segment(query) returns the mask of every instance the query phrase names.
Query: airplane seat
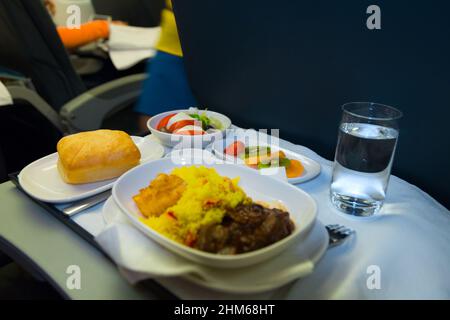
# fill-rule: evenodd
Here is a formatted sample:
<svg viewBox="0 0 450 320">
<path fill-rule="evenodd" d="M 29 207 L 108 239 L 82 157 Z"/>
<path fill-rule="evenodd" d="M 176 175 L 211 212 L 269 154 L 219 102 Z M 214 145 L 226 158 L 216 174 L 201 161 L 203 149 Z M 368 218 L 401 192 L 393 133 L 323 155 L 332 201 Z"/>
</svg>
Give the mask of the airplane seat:
<svg viewBox="0 0 450 320">
<path fill-rule="evenodd" d="M 7 173 L 23 164 L 12 160 L 22 158 L 27 161 L 38 158 L 49 151 L 54 150 L 57 137 L 74 132 L 99 129 L 104 126 L 105 119 L 132 106 L 140 95 L 142 83 L 147 74 L 135 74 L 114 80 L 88 90 L 86 88 L 70 62 L 68 55 L 58 36 L 53 23 L 40 1 L 30 0 L 0 0 L 0 76 L 14 100 L 13 106 L 1 107 L 2 121 L 15 120 L 14 133 L 5 130 L 5 142 L 2 138 L 0 148 L 5 149 L 8 140 L 17 145 L 22 143 L 17 132 L 21 130 L 25 133 L 35 132 L 28 126 L 30 122 L 41 129 L 35 134 L 27 134 L 38 148 L 17 148 L 15 154 L 3 151 L 4 163 L 15 163 L 13 167 L 7 165 Z M 41 138 L 40 131 L 46 132 L 53 138 Z M 134 130 L 136 134 L 138 129 L 117 127 L 112 129 Z M 58 134 L 53 134 L 54 129 Z"/>
</svg>

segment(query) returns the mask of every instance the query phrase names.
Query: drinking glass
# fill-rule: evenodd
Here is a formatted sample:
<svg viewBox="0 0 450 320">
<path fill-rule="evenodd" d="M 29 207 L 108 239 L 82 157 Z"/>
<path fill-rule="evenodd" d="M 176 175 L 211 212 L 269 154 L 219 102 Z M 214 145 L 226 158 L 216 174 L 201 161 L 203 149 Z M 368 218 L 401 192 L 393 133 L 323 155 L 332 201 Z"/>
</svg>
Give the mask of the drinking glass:
<svg viewBox="0 0 450 320">
<path fill-rule="evenodd" d="M 337 209 L 347 214 L 358 216 L 370 216 L 376 214 L 382 206 L 385 199 L 386 193 L 399 133 L 398 121 L 402 116 L 401 111 L 386 105 L 368 102 L 353 102 L 342 105 L 343 116 L 340 124 L 330 192 L 331 201 Z"/>
</svg>

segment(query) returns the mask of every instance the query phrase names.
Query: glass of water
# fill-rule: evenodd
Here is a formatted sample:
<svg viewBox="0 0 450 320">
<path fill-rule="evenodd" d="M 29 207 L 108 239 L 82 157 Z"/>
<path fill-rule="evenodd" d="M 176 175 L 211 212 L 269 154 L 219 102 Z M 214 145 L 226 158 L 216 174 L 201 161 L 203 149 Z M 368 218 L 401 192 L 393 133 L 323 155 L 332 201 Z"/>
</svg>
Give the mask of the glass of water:
<svg viewBox="0 0 450 320">
<path fill-rule="evenodd" d="M 336 208 L 345 213 L 356 216 L 370 216 L 376 214 L 380 209 L 384 201 L 399 133 L 398 121 L 402 116 L 402 112 L 390 106 L 368 102 L 353 102 L 342 105 L 343 115 L 340 125 L 332 178 L 330 196 L 332 202 Z"/>
</svg>

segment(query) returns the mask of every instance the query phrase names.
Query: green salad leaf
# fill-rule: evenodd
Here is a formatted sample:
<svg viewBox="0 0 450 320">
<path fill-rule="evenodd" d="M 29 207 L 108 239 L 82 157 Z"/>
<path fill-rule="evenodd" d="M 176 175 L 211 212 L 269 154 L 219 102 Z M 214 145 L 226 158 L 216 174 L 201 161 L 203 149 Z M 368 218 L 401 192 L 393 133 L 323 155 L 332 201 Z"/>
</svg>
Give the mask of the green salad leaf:
<svg viewBox="0 0 450 320">
<path fill-rule="evenodd" d="M 210 122 L 210 126 L 214 127 L 215 129 L 222 130 L 224 129 L 223 126 L 222 122 L 215 118 L 211 117 L 210 119 L 209 117 Z"/>
<path fill-rule="evenodd" d="M 202 114 L 189 114 L 189 116 L 197 120 L 202 122 L 202 129 L 206 131 L 207 130 L 211 128 L 212 128 L 220 130 L 224 129 L 222 123 L 218 120 L 212 117 L 208 117 L 205 112 Z"/>
<path fill-rule="evenodd" d="M 290 165 L 291 164 L 290 159 L 286 158 L 281 158 L 279 159 L 273 159 L 268 163 L 258 163 L 258 169 L 268 168 L 273 167 L 283 167 L 288 168 Z"/>
</svg>

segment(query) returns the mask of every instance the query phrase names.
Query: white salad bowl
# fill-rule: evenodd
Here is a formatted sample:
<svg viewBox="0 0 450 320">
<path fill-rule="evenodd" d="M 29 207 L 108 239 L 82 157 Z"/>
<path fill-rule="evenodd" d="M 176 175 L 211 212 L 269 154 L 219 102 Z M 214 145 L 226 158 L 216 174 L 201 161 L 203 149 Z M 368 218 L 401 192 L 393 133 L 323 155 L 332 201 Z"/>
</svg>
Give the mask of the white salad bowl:
<svg viewBox="0 0 450 320">
<path fill-rule="evenodd" d="M 225 131 L 231 127 L 231 120 L 226 116 L 216 112 L 206 110 L 186 109 L 174 110 L 158 114 L 149 119 L 147 123 L 147 126 L 153 135 L 160 140 L 161 143 L 167 146 L 172 147 L 180 146 L 184 148 L 204 148 L 216 140 L 224 137 Z M 213 133 L 209 133 L 202 135 L 182 135 L 163 132 L 156 129 L 159 122 L 165 117 L 171 114 L 180 112 L 191 113 L 206 113 L 207 116 L 214 118 L 221 122 L 222 126 L 222 130 Z"/>
<path fill-rule="evenodd" d="M 238 268 L 256 264 L 273 257 L 279 254 L 297 240 L 306 238 L 315 222 L 317 213 L 316 204 L 312 197 L 303 191 L 285 182 L 280 181 L 261 175 L 256 171 L 246 167 L 232 164 L 218 164 L 206 165 L 210 167 L 214 167 L 220 175 L 232 178 L 240 177 L 239 184 L 247 194 L 255 201 L 262 201 L 271 203 L 278 202 L 286 207 L 295 226 L 293 233 L 287 237 L 267 247 L 247 253 L 232 255 L 223 255 L 205 252 L 195 249 L 174 241 L 159 233 L 140 221 L 141 215 L 132 197 L 138 193 L 140 189 L 147 187 L 152 180 L 160 173 L 169 173 L 174 168 L 179 166 L 169 159 L 165 158 L 141 165 L 132 169 L 119 178 L 114 185 L 112 193 L 114 199 L 119 207 L 128 217 L 133 225 L 150 238 L 167 249 L 189 260 L 208 266 L 220 268 Z"/>
</svg>

